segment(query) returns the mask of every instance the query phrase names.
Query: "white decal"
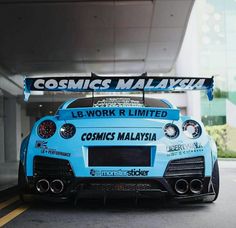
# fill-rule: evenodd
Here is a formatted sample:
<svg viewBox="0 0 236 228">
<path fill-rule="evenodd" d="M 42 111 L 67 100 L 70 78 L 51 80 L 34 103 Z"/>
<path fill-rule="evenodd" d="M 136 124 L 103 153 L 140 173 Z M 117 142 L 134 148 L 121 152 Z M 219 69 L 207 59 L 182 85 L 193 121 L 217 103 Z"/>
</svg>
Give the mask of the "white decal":
<svg viewBox="0 0 236 228">
<path fill-rule="evenodd" d="M 178 80 L 172 79 L 170 79 L 170 87 L 173 87 L 178 84 L 181 80 L 182 79 L 176 79 Z"/>
<path fill-rule="evenodd" d="M 179 85 L 181 88 L 185 88 L 187 84 L 189 81 L 189 79 L 186 79 L 182 80 L 179 84 Z"/>
<path fill-rule="evenodd" d="M 153 79 L 149 79 L 146 84 L 145 87 L 145 89 L 152 89 L 155 87 L 151 85 L 153 81 Z"/>
<path fill-rule="evenodd" d="M 167 88 L 168 80 L 169 79 L 164 79 L 154 88 Z"/>
<path fill-rule="evenodd" d="M 84 80 L 78 80 L 76 84 L 74 80 L 69 80 L 68 85 L 68 87 L 66 88 L 71 89 L 81 89 L 83 85 Z"/>
<path fill-rule="evenodd" d="M 44 84 L 45 80 L 41 79 L 39 79 L 34 82 L 34 87 L 37 89 L 44 89 Z"/>
<path fill-rule="evenodd" d="M 135 90 L 136 89 L 143 89 L 144 87 L 145 80 L 143 79 L 139 79 L 137 82 L 137 83 L 131 88 Z"/>
<path fill-rule="evenodd" d="M 56 89 L 58 86 L 58 84 L 56 80 L 52 79 L 51 79 L 47 81 L 46 80 L 45 87 L 48 89 Z"/>
<path fill-rule="evenodd" d="M 124 79 L 120 79 L 117 84 L 116 88 L 114 88 L 118 90 L 121 89 L 130 89 L 134 81 L 134 79 L 129 79 L 126 83 Z"/>
<path fill-rule="evenodd" d="M 195 88 L 198 89 L 199 89 L 204 85 L 205 79 L 201 79 L 195 84 Z"/>
</svg>

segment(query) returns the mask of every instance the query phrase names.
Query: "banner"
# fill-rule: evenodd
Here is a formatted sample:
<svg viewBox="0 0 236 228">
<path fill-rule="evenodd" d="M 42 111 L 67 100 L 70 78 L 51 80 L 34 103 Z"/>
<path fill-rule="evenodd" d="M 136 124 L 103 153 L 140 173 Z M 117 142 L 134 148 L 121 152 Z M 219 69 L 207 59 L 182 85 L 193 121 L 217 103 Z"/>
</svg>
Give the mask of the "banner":
<svg viewBox="0 0 236 228">
<path fill-rule="evenodd" d="M 98 76 L 94 77 L 83 77 L 77 76 L 79 77 L 29 77 L 25 78 L 24 85 L 24 90 L 25 100 L 26 102 L 29 98 L 31 91 L 59 91 L 82 92 L 119 92 L 142 91 L 174 91 L 197 90 L 206 90 L 209 100 L 213 100 L 213 77 L 209 78 L 201 78 L 197 77 L 193 78 L 183 77 L 151 77 L 147 76 L 135 77 L 102 77 Z"/>
<path fill-rule="evenodd" d="M 174 120 L 178 120 L 179 118 L 179 109 L 161 108 L 148 108 L 140 107 L 136 108 L 132 107 L 128 108 L 116 108 L 118 107 L 110 108 L 105 108 L 100 107 L 98 108 L 83 108 L 63 109 L 59 109 L 57 114 L 59 119 L 69 120 L 74 119 L 82 119 L 103 118 L 144 118 L 157 119 Z"/>
</svg>

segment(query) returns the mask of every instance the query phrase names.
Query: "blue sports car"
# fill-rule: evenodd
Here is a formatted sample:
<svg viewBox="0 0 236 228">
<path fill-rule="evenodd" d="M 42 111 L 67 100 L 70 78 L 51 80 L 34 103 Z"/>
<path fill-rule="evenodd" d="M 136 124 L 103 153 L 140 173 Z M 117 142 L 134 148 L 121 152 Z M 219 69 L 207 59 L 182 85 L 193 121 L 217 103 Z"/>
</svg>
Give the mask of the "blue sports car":
<svg viewBox="0 0 236 228">
<path fill-rule="evenodd" d="M 217 198 L 219 190 L 219 172 L 217 160 L 217 149 L 215 143 L 206 132 L 203 125 L 200 121 L 188 116 L 181 115 L 179 110 L 166 100 L 135 96 L 99 96 L 97 97 L 72 99 L 62 104 L 53 116 L 46 116 L 35 123 L 28 137 L 23 140 L 21 148 L 19 172 L 19 185 L 24 193 L 29 193 L 51 198 L 62 199 L 73 197 L 113 197 L 117 196 L 154 197 L 165 197 L 185 201 L 202 201 L 213 202 Z M 45 81 L 40 80 L 41 88 Z M 31 83 L 28 87 L 33 88 Z"/>
</svg>

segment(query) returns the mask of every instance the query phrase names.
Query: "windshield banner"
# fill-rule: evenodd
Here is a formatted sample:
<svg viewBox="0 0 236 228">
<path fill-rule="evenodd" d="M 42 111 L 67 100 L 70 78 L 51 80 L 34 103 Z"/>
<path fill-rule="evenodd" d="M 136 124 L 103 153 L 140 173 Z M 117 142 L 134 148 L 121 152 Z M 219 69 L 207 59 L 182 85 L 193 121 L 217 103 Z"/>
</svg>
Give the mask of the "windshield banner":
<svg viewBox="0 0 236 228">
<path fill-rule="evenodd" d="M 29 98 L 31 91 L 60 91 L 83 92 L 118 92 L 141 91 L 174 91 L 197 90 L 206 90 L 209 100 L 213 100 L 213 77 L 209 78 L 195 77 L 196 78 L 180 77 L 151 77 L 147 76 L 135 77 L 102 77 L 98 76 L 94 77 L 83 77 L 77 76 L 79 77 L 29 77 L 25 78 L 24 85 L 24 90 L 25 100 L 26 102 Z"/>
<path fill-rule="evenodd" d="M 127 108 L 120 108 L 116 107 L 112 108 L 104 108 L 98 107 L 100 108 L 80 108 L 60 109 L 58 110 L 57 115 L 59 119 L 68 120 L 74 119 L 78 119 L 105 118 L 145 118 L 156 119 L 175 120 L 179 120 L 179 109 L 157 108 L 133 108 L 135 107 Z"/>
</svg>

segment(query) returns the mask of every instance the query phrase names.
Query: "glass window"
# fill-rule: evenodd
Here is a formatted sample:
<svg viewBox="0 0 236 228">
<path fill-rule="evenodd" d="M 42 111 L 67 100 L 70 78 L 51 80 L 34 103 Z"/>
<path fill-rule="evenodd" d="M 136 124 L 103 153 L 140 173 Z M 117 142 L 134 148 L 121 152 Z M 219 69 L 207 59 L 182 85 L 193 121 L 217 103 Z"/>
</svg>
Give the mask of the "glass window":
<svg viewBox="0 0 236 228">
<path fill-rule="evenodd" d="M 170 108 L 169 104 L 168 104 L 161 100 L 160 99 L 148 98 L 143 99 L 142 97 L 114 96 L 107 97 L 103 96 L 104 97 L 84 98 L 80 98 L 69 104 L 67 108 L 89 107 L 153 107 Z"/>
</svg>

